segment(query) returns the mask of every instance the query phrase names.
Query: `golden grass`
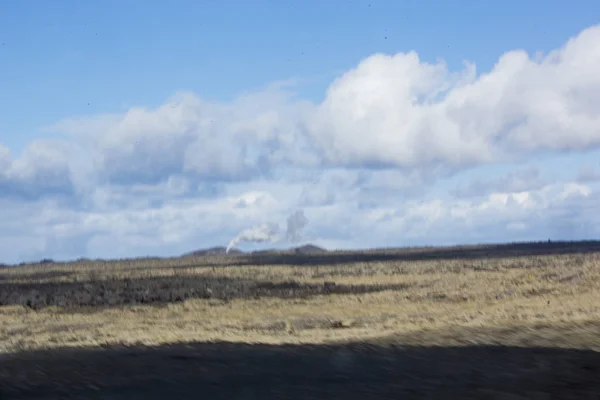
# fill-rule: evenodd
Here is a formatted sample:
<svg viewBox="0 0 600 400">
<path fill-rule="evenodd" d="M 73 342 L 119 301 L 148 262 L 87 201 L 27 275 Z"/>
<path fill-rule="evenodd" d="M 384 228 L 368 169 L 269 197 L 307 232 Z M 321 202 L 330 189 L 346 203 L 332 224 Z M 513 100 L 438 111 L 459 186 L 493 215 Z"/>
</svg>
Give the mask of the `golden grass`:
<svg viewBox="0 0 600 400">
<path fill-rule="evenodd" d="M 147 260 L 53 264 L 5 269 L 0 272 L 0 290 L 31 283 L 53 285 L 78 281 L 86 287 L 124 279 L 136 281 L 148 278 L 171 278 L 201 282 L 205 279 L 222 277 L 249 282 L 295 282 L 301 284 L 373 285 L 402 284 L 400 289 L 356 294 L 323 294 L 284 298 L 264 296 L 245 298 L 191 298 L 177 302 L 94 307 L 62 307 L 54 305 L 34 310 L 23 305 L 0 305 L 0 353 L 34 349 L 125 344 L 159 344 L 179 342 L 228 340 L 236 342 L 289 343 L 323 343 L 352 340 L 362 340 L 427 345 L 488 343 L 526 345 L 539 344 L 568 347 L 600 348 L 600 253 L 497 258 L 478 260 L 454 259 L 450 260 L 365 262 L 323 266 L 259 265 L 225 265 L 234 258 Z"/>
</svg>

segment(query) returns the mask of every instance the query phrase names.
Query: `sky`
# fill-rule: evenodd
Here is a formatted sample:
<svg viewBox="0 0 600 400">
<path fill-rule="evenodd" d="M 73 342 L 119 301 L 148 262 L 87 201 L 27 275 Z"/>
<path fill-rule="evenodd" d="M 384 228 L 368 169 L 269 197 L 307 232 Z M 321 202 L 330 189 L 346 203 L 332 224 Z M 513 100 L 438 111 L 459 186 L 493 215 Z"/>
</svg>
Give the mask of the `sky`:
<svg viewBox="0 0 600 400">
<path fill-rule="evenodd" d="M 345 249 L 545 240 L 597 239 L 600 235 L 600 8 L 598 1 L 492 2 L 384 1 L 274 1 L 107 0 L 98 2 L 20 0 L 0 2 L 0 263 L 55 259 L 173 256 L 204 247 L 234 245 L 244 250 L 312 243 L 331 249 Z"/>
</svg>

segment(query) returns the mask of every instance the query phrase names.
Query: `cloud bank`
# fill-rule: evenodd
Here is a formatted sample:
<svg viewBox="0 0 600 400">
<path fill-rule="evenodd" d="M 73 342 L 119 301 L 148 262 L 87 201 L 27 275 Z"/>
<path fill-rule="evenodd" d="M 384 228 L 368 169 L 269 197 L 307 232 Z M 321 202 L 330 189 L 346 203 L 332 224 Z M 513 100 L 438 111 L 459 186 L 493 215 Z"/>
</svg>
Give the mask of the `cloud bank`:
<svg viewBox="0 0 600 400">
<path fill-rule="evenodd" d="M 465 62 L 463 70 L 452 71 L 441 61 L 433 64 L 422 61 L 416 52 L 371 55 L 330 83 L 321 103 L 298 98 L 291 83 L 274 83 L 255 93 L 244 93 L 229 102 L 211 102 L 191 92 L 178 92 L 158 108 L 134 107 L 124 113 L 70 117 L 44 128 L 62 139 L 32 141 L 19 156 L 0 143 L 0 217 L 4 228 L 0 234 L 0 257 L 7 262 L 39 258 L 113 257 L 180 254 L 198 247 L 226 244 L 240 232 L 251 232 L 244 237 L 260 237 L 251 228 L 272 221 L 287 221 L 286 241 L 297 241 L 300 229 L 322 246 L 340 248 L 539 239 L 573 239 L 598 235 L 594 218 L 598 197 L 596 167 L 576 163 L 578 154 L 596 154 L 600 145 L 600 73 L 600 25 L 586 29 L 549 54 L 532 56 L 518 49 L 501 55 L 491 71 L 478 72 L 475 63 Z M 572 170 L 571 175 L 555 179 L 556 170 Z M 302 209 L 303 214 L 287 219 L 291 209 Z"/>
</svg>

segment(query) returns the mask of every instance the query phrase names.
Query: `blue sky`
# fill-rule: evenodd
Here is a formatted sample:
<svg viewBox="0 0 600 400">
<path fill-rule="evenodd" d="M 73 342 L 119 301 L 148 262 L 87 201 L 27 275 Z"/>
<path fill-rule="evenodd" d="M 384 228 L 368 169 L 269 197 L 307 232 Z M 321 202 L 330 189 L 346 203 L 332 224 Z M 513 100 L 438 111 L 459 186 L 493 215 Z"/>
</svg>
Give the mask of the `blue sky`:
<svg viewBox="0 0 600 400">
<path fill-rule="evenodd" d="M 0 72 L 4 81 L 0 106 L 7 111 L 0 122 L 0 130 L 11 146 L 22 148 L 29 139 L 38 137 L 37 128 L 70 115 L 121 111 L 132 105 L 159 105 L 176 90 L 190 90 L 208 99 L 229 100 L 241 92 L 258 89 L 271 82 L 293 78 L 304 79 L 299 91 L 311 100 L 320 101 L 331 80 L 373 53 L 381 52 L 392 53 L 416 50 L 422 59 L 431 62 L 443 57 L 451 69 L 460 68 L 464 60 L 472 60 L 484 71 L 492 67 L 502 52 L 521 48 L 531 52 L 552 50 L 584 28 L 598 22 L 600 6 L 596 1 L 577 1 L 570 5 L 558 0 L 543 3 L 511 1 L 494 3 L 475 1 L 452 2 L 424 1 L 246 1 L 177 1 L 166 7 L 163 1 L 143 0 L 88 2 L 64 1 L 43 2 L 24 0 L 2 6 L 0 32 L 2 40 Z"/>
<path fill-rule="evenodd" d="M 261 241 L 262 224 L 279 223 L 282 239 L 277 245 L 285 246 L 286 217 L 300 208 L 310 222 L 301 227 L 304 239 L 330 247 L 355 247 L 588 237 L 598 233 L 590 224 L 589 209 L 595 203 L 599 166 L 600 123 L 596 107 L 600 92 L 595 63 L 600 60 L 600 35 L 597 28 L 600 3 L 593 1 L 500 2 L 370 1 L 177 1 L 169 3 L 145 0 L 89 2 L 25 0 L 0 4 L 0 184 L 0 220 L 4 225 L 0 257 L 8 262 L 43 257 L 113 257 L 152 254 L 167 255 L 209 245 L 224 245 L 241 230 Z"/>
</svg>

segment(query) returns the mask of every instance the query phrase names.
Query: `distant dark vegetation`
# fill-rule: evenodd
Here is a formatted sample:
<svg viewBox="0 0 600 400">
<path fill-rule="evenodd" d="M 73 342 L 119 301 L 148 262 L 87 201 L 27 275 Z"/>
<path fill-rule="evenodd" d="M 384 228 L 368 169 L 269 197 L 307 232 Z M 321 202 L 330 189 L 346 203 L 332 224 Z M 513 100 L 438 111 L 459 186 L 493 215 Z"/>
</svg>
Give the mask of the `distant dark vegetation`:
<svg viewBox="0 0 600 400">
<path fill-rule="evenodd" d="M 287 250 L 267 250 L 244 253 L 240 251 L 226 256 L 223 251 L 223 257 L 227 257 L 225 264 L 232 265 L 329 265 L 364 262 L 407 261 L 418 261 L 452 259 L 488 259 L 550 255 L 600 252 L 600 241 L 551 241 L 480 245 L 466 245 L 446 247 L 434 247 L 390 248 L 355 250 L 339 250 L 331 251 L 312 245 L 308 245 Z"/>
<path fill-rule="evenodd" d="M 236 249 L 231 249 L 229 253 L 226 253 L 226 247 L 222 246 L 212 247 L 210 248 L 197 250 L 189 253 L 184 254 L 183 257 L 198 257 L 214 255 L 225 255 L 227 254 L 232 255 L 236 255 L 243 254 L 242 250 Z"/>
<path fill-rule="evenodd" d="M 406 261 L 416 261 L 454 259 L 469 259 L 467 260 L 570 254 L 600 252 L 600 241 L 594 240 L 586 241 L 548 241 L 501 244 L 467 245 L 440 247 L 429 246 L 425 247 L 386 248 L 348 250 L 329 250 L 310 244 L 285 250 L 277 250 L 271 249 L 248 252 L 244 252 L 238 249 L 232 249 L 227 255 L 225 247 L 215 247 L 193 251 L 178 257 L 165 258 L 157 257 L 144 257 L 129 259 L 111 260 L 116 262 L 175 260 L 189 260 L 191 265 L 195 266 L 212 265 L 331 265 L 363 262 Z M 83 266 L 87 263 L 109 262 L 110 260 L 80 258 L 76 261 L 71 261 L 67 263 L 76 263 Z M 29 265 L 43 265 L 59 263 L 50 259 L 44 259 L 37 263 L 21 263 L 20 266 Z"/>
<path fill-rule="evenodd" d="M 228 254 L 226 251 L 226 247 L 220 246 L 197 250 L 183 255 L 183 257 L 189 257 L 223 255 L 240 255 L 247 254 L 256 255 L 279 254 L 287 254 L 291 253 L 296 254 L 306 254 L 325 253 L 327 250 L 311 244 L 306 245 L 286 250 L 279 250 L 271 249 L 259 250 L 248 253 L 246 253 L 236 248 L 231 249 Z"/>
</svg>

